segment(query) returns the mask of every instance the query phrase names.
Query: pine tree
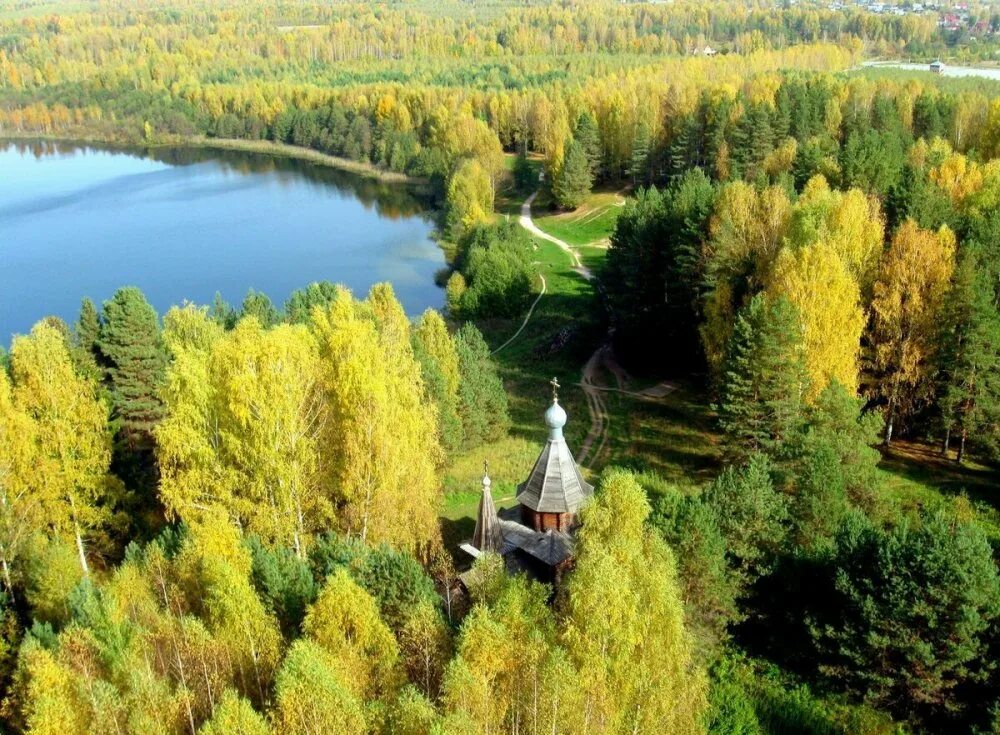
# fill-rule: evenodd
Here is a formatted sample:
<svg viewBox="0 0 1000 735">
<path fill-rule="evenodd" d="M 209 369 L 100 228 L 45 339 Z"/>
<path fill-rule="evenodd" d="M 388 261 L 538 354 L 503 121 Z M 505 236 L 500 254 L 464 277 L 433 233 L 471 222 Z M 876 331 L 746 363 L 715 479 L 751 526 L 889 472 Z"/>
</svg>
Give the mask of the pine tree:
<svg viewBox="0 0 1000 735">
<path fill-rule="evenodd" d="M 558 204 L 563 208 L 574 209 L 579 206 L 590 191 L 593 183 L 588 162 L 583 148 L 577 141 L 573 140 L 567 146 L 563 162 L 552 183 L 552 190 Z"/>
<path fill-rule="evenodd" d="M 98 311 L 92 300 L 84 297 L 81 304 L 81 310 L 78 320 L 74 326 L 74 334 L 72 354 L 75 365 L 80 372 L 95 379 L 100 379 L 101 372 L 97 362 L 99 349 L 98 344 L 101 326 Z"/>
<path fill-rule="evenodd" d="M 808 377 L 805 369 L 803 341 L 796 308 L 784 297 L 770 298 L 759 293 L 737 317 L 728 348 L 722 379 L 718 411 L 730 454 L 739 461 L 755 451 L 775 453 L 801 428 L 805 399 L 808 394 Z"/>
<path fill-rule="evenodd" d="M 995 452 L 1000 438 L 990 431 L 1000 420 L 1000 316 L 994 302 L 994 286 L 987 272 L 980 265 L 981 259 L 978 246 L 971 244 L 964 249 L 942 312 L 938 363 L 940 378 L 939 401 L 945 433 L 942 450 L 947 455 L 953 433 L 959 437 L 957 461 L 962 462 L 968 439 L 978 440 Z"/>
<path fill-rule="evenodd" d="M 159 393 L 166 366 L 166 355 L 161 338 L 157 314 L 138 288 L 126 287 L 118 290 L 110 300 L 105 302 L 101 328 L 98 342 L 102 359 L 106 364 L 112 399 L 112 417 L 116 422 L 124 442 L 129 449 L 136 452 L 151 452 L 154 445 L 153 430 L 164 416 L 164 408 Z"/>
<path fill-rule="evenodd" d="M 248 317 L 254 317 L 265 328 L 270 328 L 281 321 L 281 315 L 266 294 L 250 289 L 243 301 L 238 318 L 242 320 Z"/>
<path fill-rule="evenodd" d="M 650 176 L 651 134 L 648 123 L 641 121 L 636 128 L 633 144 L 629 172 L 635 186 L 648 184 Z"/>
<path fill-rule="evenodd" d="M 594 181 L 600 180 L 601 176 L 602 151 L 599 131 L 596 119 L 588 109 L 580 114 L 577 120 L 572 133 L 573 137 L 582 147 L 588 162 L 589 170 Z"/>
<path fill-rule="evenodd" d="M 311 318 L 313 309 L 317 307 L 324 308 L 329 306 L 336 297 L 340 287 L 328 281 L 310 283 L 306 288 L 293 291 L 285 303 L 284 309 L 286 318 L 290 323 L 307 323 Z"/>
<path fill-rule="evenodd" d="M 482 335 L 472 323 L 465 323 L 455 336 L 455 346 L 459 361 L 460 380 L 459 385 L 459 412 L 467 445 L 473 446 L 502 437 L 509 429 L 510 421 L 507 395 L 493 359 Z"/>
</svg>

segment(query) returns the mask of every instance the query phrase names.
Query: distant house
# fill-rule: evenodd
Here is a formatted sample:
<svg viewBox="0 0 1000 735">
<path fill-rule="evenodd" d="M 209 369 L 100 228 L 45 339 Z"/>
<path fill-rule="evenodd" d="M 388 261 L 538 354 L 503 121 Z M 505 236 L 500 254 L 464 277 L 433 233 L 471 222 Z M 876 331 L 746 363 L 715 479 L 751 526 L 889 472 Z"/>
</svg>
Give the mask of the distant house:
<svg viewBox="0 0 1000 735">
<path fill-rule="evenodd" d="M 945 65 L 939 60 L 934 60 L 929 66 L 929 70 L 934 73 L 942 73 L 945 67 Z"/>
<path fill-rule="evenodd" d="M 702 51 L 702 55 L 707 56 L 715 56 L 717 53 L 717 51 L 709 45 L 706 45 Z"/>
</svg>

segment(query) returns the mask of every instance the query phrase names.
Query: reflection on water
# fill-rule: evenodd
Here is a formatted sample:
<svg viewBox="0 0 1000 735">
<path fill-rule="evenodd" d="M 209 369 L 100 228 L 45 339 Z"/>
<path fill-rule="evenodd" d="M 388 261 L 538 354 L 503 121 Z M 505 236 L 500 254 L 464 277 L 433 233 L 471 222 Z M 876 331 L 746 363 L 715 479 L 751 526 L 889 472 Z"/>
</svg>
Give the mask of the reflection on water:
<svg viewBox="0 0 1000 735">
<path fill-rule="evenodd" d="M 428 201 L 416 188 L 397 183 L 390 183 L 302 160 L 233 150 L 190 147 L 170 147 L 158 146 L 147 148 L 124 147 L 104 148 L 61 141 L 41 140 L 0 141 L 0 152 L 7 148 L 38 159 L 49 157 L 74 157 L 90 151 L 112 152 L 117 155 L 156 161 L 174 166 L 188 166 L 210 161 L 224 171 L 242 175 L 259 174 L 274 174 L 281 180 L 298 182 L 307 181 L 321 187 L 332 188 L 350 195 L 382 217 L 393 218 L 423 216 L 427 214 Z"/>
<path fill-rule="evenodd" d="M 250 288 L 266 292 L 279 307 L 293 290 L 320 279 L 343 283 L 361 295 L 375 282 L 391 281 L 408 314 L 443 305 L 443 292 L 434 283 L 435 272 L 445 264 L 442 252 L 430 237 L 434 221 L 418 191 L 402 185 L 388 184 L 310 163 L 242 152 L 184 148 L 110 149 L 45 141 L 0 143 L 0 344 L 7 343 L 12 332 L 24 333 L 42 316 L 56 315 L 72 323 L 83 296 L 102 302 L 121 285 L 139 285 L 160 313 L 185 300 L 208 304 L 216 292 L 237 305 Z"/>
</svg>

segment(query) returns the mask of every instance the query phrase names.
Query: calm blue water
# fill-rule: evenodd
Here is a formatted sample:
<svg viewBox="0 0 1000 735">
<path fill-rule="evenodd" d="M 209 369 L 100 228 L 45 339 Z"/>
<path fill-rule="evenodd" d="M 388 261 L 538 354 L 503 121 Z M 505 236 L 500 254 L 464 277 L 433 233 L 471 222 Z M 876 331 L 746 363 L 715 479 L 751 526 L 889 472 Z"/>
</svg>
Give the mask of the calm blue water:
<svg viewBox="0 0 1000 735">
<path fill-rule="evenodd" d="M 381 184 L 321 167 L 241 153 L 172 149 L 140 153 L 51 144 L 0 144 L 0 344 L 9 344 L 12 333 L 26 333 L 39 318 L 54 314 L 73 324 L 82 298 L 88 295 L 99 305 L 122 285 L 136 285 L 162 315 L 169 306 L 183 302 L 210 303 L 217 292 L 237 307 L 250 288 L 267 293 L 279 308 L 292 291 L 318 279 L 342 283 L 361 296 L 376 282 L 391 281 L 408 314 L 443 305 L 443 291 L 434 284 L 434 273 L 445 264 L 442 251 L 429 237 L 433 226 L 420 200 L 404 187 Z"/>
</svg>

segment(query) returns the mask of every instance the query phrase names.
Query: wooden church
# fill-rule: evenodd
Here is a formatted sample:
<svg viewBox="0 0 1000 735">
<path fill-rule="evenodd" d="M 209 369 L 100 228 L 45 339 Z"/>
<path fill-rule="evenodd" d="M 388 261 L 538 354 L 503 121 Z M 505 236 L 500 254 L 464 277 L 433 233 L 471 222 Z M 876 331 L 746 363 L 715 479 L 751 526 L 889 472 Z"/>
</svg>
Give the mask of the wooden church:
<svg viewBox="0 0 1000 735">
<path fill-rule="evenodd" d="M 543 416 L 548 429 L 548 439 L 526 480 L 518 486 L 516 498 L 519 504 L 497 512 L 491 493 L 491 481 L 487 471 L 483 474 L 482 491 L 473 538 L 460 547 L 475 559 L 486 552 L 501 554 L 510 572 L 522 571 L 541 581 L 556 584 L 564 571 L 571 567 L 574 550 L 574 533 L 579 524 L 578 512 L 593 492 L 593 487 L 584 481 L 564 437 L 563 430 L 568 416 L 558 401 L 558 383 L 554 378 L 552 403 Z"/>
</svg>

